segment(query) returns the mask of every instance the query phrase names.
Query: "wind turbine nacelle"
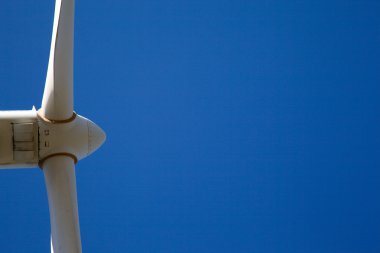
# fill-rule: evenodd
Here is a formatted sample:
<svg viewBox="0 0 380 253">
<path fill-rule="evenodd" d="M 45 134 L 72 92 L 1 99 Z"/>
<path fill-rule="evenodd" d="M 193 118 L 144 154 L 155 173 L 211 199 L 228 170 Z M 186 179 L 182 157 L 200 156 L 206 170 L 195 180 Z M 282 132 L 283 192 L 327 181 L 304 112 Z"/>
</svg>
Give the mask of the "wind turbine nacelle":
<svg viewBox="0 0 380 253">
<path fill-rule="evenodd" d="M 0 111 L 0 168 L 30 168 L 40 166 L 47 159 L 54 156 L 69 156 L 76 162 L 92 153 L 101 146 L 105 139 L 105 134 L 95 123 L 79 115 L 73 114 L 73 117 L 64 121 L 53 121 L 45 119 L 37 114 L 39 113 L 33 109 L 29 111 Z"/>
<path fill-rule="evenodd" d="M 0 111 L 0 168 L 26 168 L 37 167 L 39 159 L 38 152 L 38 127 L 37 114 L 35 110 L 31 110 L 29 111 Z"/>
</svg>

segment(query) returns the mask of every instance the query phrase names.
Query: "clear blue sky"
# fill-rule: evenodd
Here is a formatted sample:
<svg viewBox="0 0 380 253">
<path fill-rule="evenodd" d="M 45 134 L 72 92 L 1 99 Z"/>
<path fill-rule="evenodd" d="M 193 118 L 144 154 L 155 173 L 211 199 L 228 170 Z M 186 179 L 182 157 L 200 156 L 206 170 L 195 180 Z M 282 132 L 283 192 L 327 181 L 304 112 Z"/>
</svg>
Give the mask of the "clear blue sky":
<svg viewBox="0 0 380 253">
<path fill-rule="evenodd" d="M 104 127 L 108 135 L 107 142 L 98 152 L 78 164 L 77 179 L 83 252 L 174 253 L 250 252 L 255 253 L 319 253 L 380 252 L 380 99 L 380 1 L 300 1 L 186 0 L 170 1 L 126 0 L 104 1 L 77 0 L 75 42 L 75 110 Z M 40 106 L 48 61 L 54 6 L 54 1 L 0 1 L 0 110 L 31 109 L 32 105 Z M 47 199 L 42 172 L 38 170 L 0 170 L 0 252 L 50 252 L 50 230 Z"/>
</svg>

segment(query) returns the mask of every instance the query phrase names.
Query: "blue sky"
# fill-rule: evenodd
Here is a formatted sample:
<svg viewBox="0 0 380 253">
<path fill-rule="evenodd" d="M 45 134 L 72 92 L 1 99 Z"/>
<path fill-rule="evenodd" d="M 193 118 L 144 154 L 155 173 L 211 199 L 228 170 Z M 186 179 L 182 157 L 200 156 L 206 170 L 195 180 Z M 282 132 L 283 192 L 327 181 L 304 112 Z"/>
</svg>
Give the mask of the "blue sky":
<svg viewBox="0 0 380 253">
<path fill-rule="evenodd" d="M 380 252 L 380 148 L 379 119 L 380 71 L 380 3 L 376 1 L 225 1 L 192 1 L 188 0 L 170 1 L 98 1 L 78 0 L 76 4 L 75 57 L 75 110 L 103 127 L 108 136 L 107 142 L 99 151 L 79 163 L 77 169 L 78 195 L 83 251 L 88 252 L 293 252 Z M 54 1 L 0 1 L 0 110 L 29 109 L 40 106 L 47 67 L 54 8 Z M 50 252 L 50 229 L 47 199 L 42 172 L 38 170 L 0 170 L 0 252 Z"/>
</svg>

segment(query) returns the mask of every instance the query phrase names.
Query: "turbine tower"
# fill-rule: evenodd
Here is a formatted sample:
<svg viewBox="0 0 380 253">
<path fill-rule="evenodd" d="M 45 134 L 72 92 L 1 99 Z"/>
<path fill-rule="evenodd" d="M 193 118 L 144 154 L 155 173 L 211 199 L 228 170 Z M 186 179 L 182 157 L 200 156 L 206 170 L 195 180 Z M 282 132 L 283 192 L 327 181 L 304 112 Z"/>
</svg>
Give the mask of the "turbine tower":
<svg viewBox="0 0 380 253">
<path fill-rule="evenodd" d="M 102 129 L 91 121 L 75 113 L 73 103 L 73 49 L 74 27 L 74 0 L 56 0 L 52 37 L 49 61 L 45 86 L 41 107 L 37 112 L 35 109 L 22 111 L 0 111 L 0 168 L 33 168 L 39 166 L 43 171 L 48 195 L 51 229 L 51 251 L 55 253 L 76 253 L 81 252 L 81 244 L 77 202 L 75 165 L 78 161 L 91 154 L 102 145 L 106 137 Z"/>
</svg>

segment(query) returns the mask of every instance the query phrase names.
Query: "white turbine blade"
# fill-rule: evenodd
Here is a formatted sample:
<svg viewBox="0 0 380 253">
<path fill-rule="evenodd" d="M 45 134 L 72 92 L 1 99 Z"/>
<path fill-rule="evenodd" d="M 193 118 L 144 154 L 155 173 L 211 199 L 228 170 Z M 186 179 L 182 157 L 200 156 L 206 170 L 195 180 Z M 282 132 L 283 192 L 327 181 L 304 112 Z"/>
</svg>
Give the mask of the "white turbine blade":
<svg viewBox="0 0 380 253">
<path fill-rule="evenodd" d="M 81 244 L 79 223 L 77 203 L 76 183 L 75 172 L 75 167 L 73 159 L 67 156 L 55 156 L 50 158 L 49 158 L 43 163 L 42 168 L 44 173 L 49 205 L 51 229 L 51 236 L 52 252 L 59 253 L 81 253 Z"/>
<path fill-rule="evenodd" d="M 44 117 L 51 120 L 65 120 L 70 118 L 73 113 L 73 51 L 74 29 L 74 0 L 56 0 L 54 19 L 52 38 L 48 69 L 40 114 Z"/>
<path fill-rule="evenodd" d="M 52 237 L 51 239 L 51 253 L 54 253 L 53 245 L 52 241 Z"/>
</svg>

